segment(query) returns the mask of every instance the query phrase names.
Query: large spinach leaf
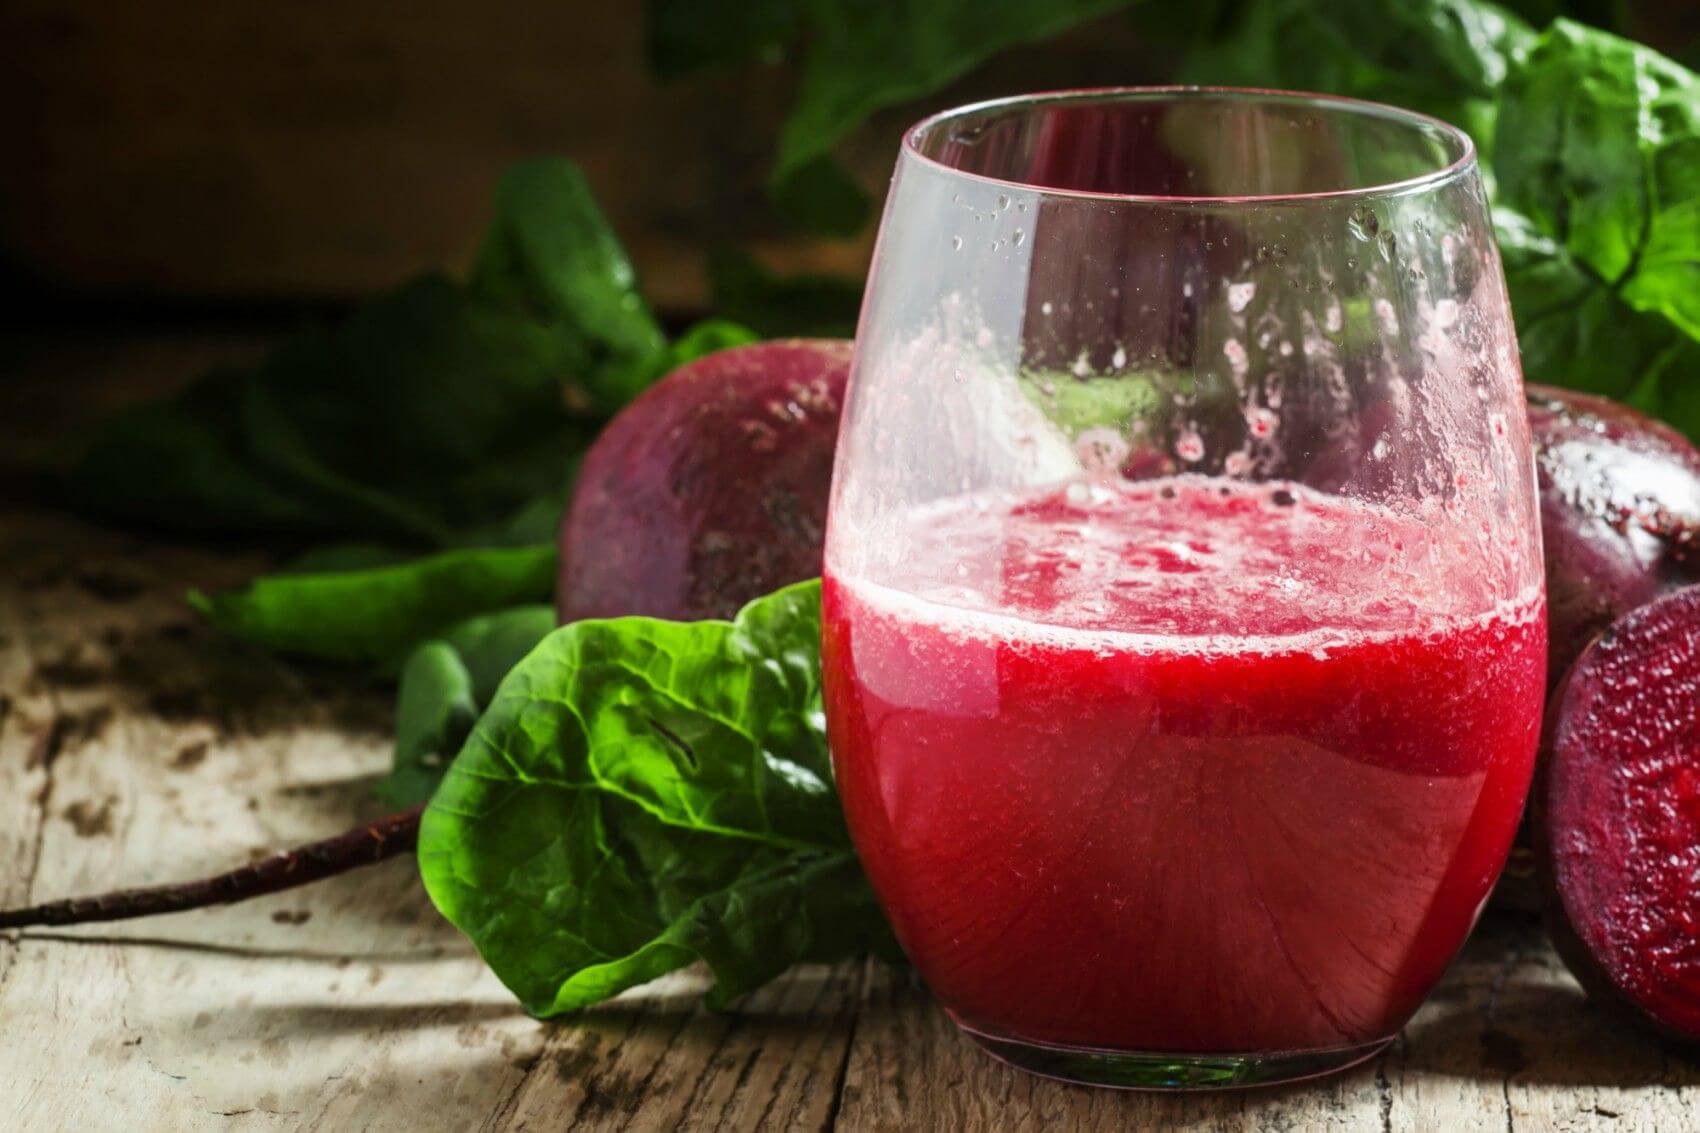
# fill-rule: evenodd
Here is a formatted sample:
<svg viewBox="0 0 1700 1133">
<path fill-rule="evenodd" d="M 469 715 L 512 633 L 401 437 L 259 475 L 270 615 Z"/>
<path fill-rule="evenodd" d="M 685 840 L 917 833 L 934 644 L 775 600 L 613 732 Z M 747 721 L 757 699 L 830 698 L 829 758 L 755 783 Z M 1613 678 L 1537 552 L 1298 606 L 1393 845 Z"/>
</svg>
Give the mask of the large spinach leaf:
<svg viewBox="0 0 1700 1133">
<path fill-rule="evenodd" d="M 580 622 L 554 632 L 509 674 L 432 799 L 422 822 L 418 857 L 427 888 L 441 912 L 471 938 L 495 972 L 535 1014 L 550 1015 L 588 1005 L 700 958 L 709 964 L 717 1003 L 757 986 L 799 960 L 833 960 L 888 945 L 887 929 L 855 861 L 834 793 L 825 740 L 818 671 L 819 587 L 805 582 L 748 605 L 733 622 L 673 623 L 641 618 Z"/>
<path fill-rule="evenodd" d="M 1503 136 L 1494 153 L 1501 202 L 1518 210 L 1634 309 L 1658 316 L 1690 338 L 1700 338 L 1700 81 L 1686 69 L 1633 42 L 1560 20 L 1508 79 L 1501 92 Z"/>
<path fill-rule="evenodd" d="M 1497 94 L 1498 130 L 1490 156 L 1496 187 L 1496 220 L 1526 374 L 1532 380 L 1584 389 L 1631 401 L 1700 439 L 1700 280 L 1700 87 L 1692 74 L 1650 50 L 1607 33 L 1559 20 L 1512 67 Z"/>
<path fill-rule="evenodd" d="M 1700 342 L 1676 331 L 1668 320 L 1630 308 L 1616 290 L 1567 252 L 1560 242 L 1517 212 L 1499 208 L 1494 217 L 1518 329 L 1524 371 L 1529 379 L 1571 386 L 1634 404 L 1700 435 L 1700 385 L 1692 377 L 1700 373 Z"/>
</svg>

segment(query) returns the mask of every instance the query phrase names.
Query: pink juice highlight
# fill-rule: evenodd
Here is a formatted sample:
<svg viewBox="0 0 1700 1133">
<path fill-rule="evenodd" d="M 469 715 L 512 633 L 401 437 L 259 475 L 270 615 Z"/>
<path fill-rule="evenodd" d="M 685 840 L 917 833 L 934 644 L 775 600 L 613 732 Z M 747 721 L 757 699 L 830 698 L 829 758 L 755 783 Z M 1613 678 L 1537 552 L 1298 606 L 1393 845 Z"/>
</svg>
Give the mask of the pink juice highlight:
<svg viewBox="0 0 1700 1133">
<path fill-rule="evenodd" d="M 1023 496 L 957 498 L 906 517 L 901 561 L 868 578 L 827 567 L 823 603 L 826 708 L 840 794 L 862 860 L 903 945 L 942 1003 L 966 1026 L 1003 1037 L 1118 1050 L 1233 1053 L 1299 1051 L 1386 1039 L 1405 1023 L 1463 941 L 1503 864 L 1530 784 L 1546 665 L 1543 593 L 1496 597 L 1492 572 L 1446 541 L 1443 526 L 1299 487 L 1187 477 L 1111 487 L 1076 484 Z"/>
</svg>

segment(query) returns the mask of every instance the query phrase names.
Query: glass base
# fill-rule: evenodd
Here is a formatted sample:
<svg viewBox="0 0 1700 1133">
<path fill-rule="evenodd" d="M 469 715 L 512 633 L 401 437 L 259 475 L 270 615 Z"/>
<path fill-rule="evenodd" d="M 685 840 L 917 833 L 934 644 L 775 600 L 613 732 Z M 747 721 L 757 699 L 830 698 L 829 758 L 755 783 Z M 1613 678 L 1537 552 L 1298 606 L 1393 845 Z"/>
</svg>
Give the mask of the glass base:
<svg viewBox="0 0 1700 1133">
<path fill-rule="evenodd" d="M 957 1020 L 958 1029 L 999 1060 L 1027 1072 L 1072 1083 L 1115 1088 L 1160 1091 L 1235 1088 L 1291 1082 L 1341 1071 L 1376 1055 L 1392 1041 L 1392 1037 L 1358 1045 L 1299 1051 L 1244 1054 L 1173 1053 L 1137 1052 L 1062 1045 L 1001 1037 L 982 1032 Z"/>
</svg>

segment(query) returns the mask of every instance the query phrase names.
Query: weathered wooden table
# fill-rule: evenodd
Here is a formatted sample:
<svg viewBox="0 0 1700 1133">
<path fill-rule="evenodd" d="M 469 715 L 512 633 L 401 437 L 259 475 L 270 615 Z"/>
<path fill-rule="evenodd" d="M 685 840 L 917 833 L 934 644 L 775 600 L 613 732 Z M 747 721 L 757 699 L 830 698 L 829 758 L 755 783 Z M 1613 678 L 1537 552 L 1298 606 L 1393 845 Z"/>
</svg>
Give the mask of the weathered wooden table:
<svg viewBox="0 0 1700 1133">
<path fill-rule="evenodd" d="M 1523 1130 L 1700 1128 L 1700 1064 L 1591 1009 L 1531 921 L 1490 913 L 1443 984 L 1388 1054 L 1341 1077 L 1296 1087 L 1205 1096 L 1156 1096 L 1077 1089 L 1011 1072 L 961 1040 L 909 974 L 872 963 L 799 970 L 721 1015 L 697 1006 L 701 976 L 685 973 L 566 1022 L 528 1020 L 426 899 L 409 861 L 397 860 L 314 887 L 242 905 L 173 917 L 0 938 L 0 1129 L 294 1129 L 631 1128 L 980 1129 L 1095 1128 Z M 261 565 L 254 558 L 169 546 L 88 525 L 44 508 L 8 476 L 0 493 L 0 902 L 13 903 L 191 876 L 287 844 L 331 834 L 377 812 L 367 790 L 387 762 L 388 699 L 333 675 L 300 670 L 229 642 L 197 623 L 181 599 L 185 587 L 236 583 Z M 29 355 L 26 375 L 0 386 L 1 470 L 33 463 L 43 427 L 84 417 L 126 375 L 125 390 L 168 387 L 211 359 L 252 350 L 247 337 L 122 336 Z"/>
</svg>

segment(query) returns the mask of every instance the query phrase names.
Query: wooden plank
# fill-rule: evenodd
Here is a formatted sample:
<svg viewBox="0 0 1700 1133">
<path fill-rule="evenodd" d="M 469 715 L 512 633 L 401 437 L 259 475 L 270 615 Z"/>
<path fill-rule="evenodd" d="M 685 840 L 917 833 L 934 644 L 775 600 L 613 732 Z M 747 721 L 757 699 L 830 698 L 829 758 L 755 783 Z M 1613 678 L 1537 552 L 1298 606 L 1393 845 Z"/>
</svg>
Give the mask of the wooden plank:
<svg viewBox="0 0 1700 1133">
<path fill-rule="evenodd" d="M 962 1039 L 909 975 L 875 968 L 848 1064 L 839 1119 L 839 1128 L 1110 1129 L 1139 1128 L 1232 1130 L 1381 1128 L 1385 1130 L 1676 1129 L 1700 1127 L 1693 1095 L 1700 1067 L 1587 1003 L 1530 918 L 1495 914 L 1485 920 L 1452 970 L 1392 1049 L 1372 1063 L 1333 1078 L 1288 1087 L 1204 1095 L 1157 1095 L 1091 1090 L 1014 1074 Z"/>
<path fill-rule="evenodd" d="M 1431 1129 L 1444 1120 L 1447 1128 L 1499 1130 L 1592 1128 L 1666 1130 L 1700 1128 L 1693 1088 L 1700 1083 L 1700 1064 L 1588 1002 L 1534 923 L 1497 916 L 1480 926 L 1461 960 L 1405 1032 L 1395 1086 L 1397 1129 Z"/>
<path fill-rule="evenodd" d="M 824 1130 L 831 1124 L 861 990 L 863 964 L 836 967 L 803 966 L 748 997 L 730 1013 L 708 1013 L 699 1002 L 707 981 L 701 972 L 680 973 L 553 1028 L 542 1057 L 509 1103 L 489 1116 L 487 1129 L 581 1128 L 588 1130 Z"/>
<path fill-rule="evenodd" d="M 0 593 L 0 897 L 8 906 L 27 901 L 40 852 L 41 817 L 53 761 L 73 725 L 61 718 L 50 693 L 27 680 L 34 667 L 29 641 L 23 632 L 20 599 L 16 592 Z M 15 945 L 0 936 L 0 992 L 4 987 L 17 952 Z"/>
<path fill-rule="evenodd" d="M 0 1126 L 126 1128 L 141 1113 L 150 1127 L 531 1128 L 649 1129 L 1121 1128 L 1660 1129 L 1692 1127 L 1699 1066 L 1587 1005 L 1531 921 L 1492 915 L 1396 1047 L 1375 1063 L 1335 1079 L 1283 1089 L 1185 1097 L 1094 1092 L 1013 1073 L 962 1040 L 908 973 L 874 964 L 799 970 L 722 1015 L 700 1008 L 701 974 L 688 972 L 551 1027 L 526 1019 L 459 937 L 434 915 L 407 863 L 395 862 L 297 893 L 182 917 L 26 937 L 0 947 L 0 1055 L 13 1088 L 0 1097 Z M 0 816 L 1 888 L 9 901 L 154 881 L 338 830 L 373 813 L 365 790 L 387 757 L 385 694 L 276 662 L 194 624 L 179 598 L 183 585 L 218 585 L 244 577 L 256 561 L 153 546 L 51 515 L 27 512 L 0 525 L 0 553 L 13 569 L 0 584 Z"/>
<path fill-rule="evenodd" d="M 542 1129 L 1001 1129 L 1073 1128 L 1485 1130 L 1699 1128 L 1700 1064 L 1588 1005 L 1531 920 L 1491 914 L 1398 1043 L 1374 1063 L 1321 1083 L 1207 1096 L 1153 1096 L 1089 1090 L 1016 1074 L 961 1039 L 909 972 L 873 963 L 799 969 L 721 1015 L 701 1008 L 702 973 L 684 972 L 556 1025 L 530 1021 L 425 898 L 410 863 L 397 861 L 304 890 L 223 910 L 0 940 L 0 1128 Z M 180 877 L 285 844 L 331 834 L 375 813 L 367 789 L 388 758 L 388 694 L 344 676 L 286 665 L 199 626 L 180 599 L 184 587 L 230 585 L 258 568 L 259 559 L 158 545 L 35 509 L 0 515 L 0 901 L 9 903 Z M 50 378 L 88 371 L 88 382 L 132 355 L 120 342 L 52 355 L 8 397 L 75 418 L 74 396 Z M 252 350 L 247 337 L 192 344 L 181 350 L 163 338 L 137 355 L 161 386 L 223 353 Z"/>
<path fill-rule="evenodd" d="M 701 1009 L 702 974 L 683 974 L 554 1027 L 528 1020 L 459 936 L 430 909 L 410 863 L 398 861 L 299 891 L 224 909 L 61 932 L 33 932 L 0 947 L 0 1059 L 14 1088 L 0 1095 L 0 1128 L 124 1128 L 140 1113 L 153 1128 L 195 1128 L 232 1121 L 258 1128 L 555 1127 L 568 1114 L 587 1128 L 826 1128 L 833 1112 L 862 981 L 862 966 L 799 969 L 723 1015 Z M 247 854 L 327 835 L 374 815 L 367 788 L 387 759 L 387 693 L 287 666 L 194 624 L 180 598 L 183 587 L 228 585 L 252 572 L 257 561 L 153 548 L 52 515 L 22 512 L 0 525 L 0 553 L 16 570 L 0 584 L 0 691 L 12 706 L 0 732 L 7 855 L 20 865 L 0 881 L 8 902 L 163 881 L 241 860 Z"/>
<path fill-rule="evenodd" d="M 26 934 L 16 946 L 0 995 L 0 1060 L 11 1088 L 0 1096 L 0 1128 L 134 1128 L 199 1128 L 232 1116 L 256 1127 L 294 1127 L 303 1119 L 348 1125 L 480 1117 L 515 1083 L 542 1037 L 456 934 L 431 911 L 407 862 L 396 862 L 300 892 L 221 910 L 59 933 Z M 314 681 L 260 654 L 231 646 L 190 622 L 179 595 L 184 584 L 228 584 L 256 564 L 177 551 L 140 553 L 128 539 L 49 517 L 24 516 L 7 523 L 0 553 L 16 569 L 5 588 L 6 633 L 24 644 L 34 668 L 21 679 L 13 660 L 4 689 L 34 718 L 48 704 L 60 723 L 48 790 L 41 796 L 40 851 L 29 896 L 39 898 L 177 877 L 257 851 L 333 832 L 372 812 L 366 788 L 387 757 L 385 697 L 341 682 Z M 7 773 L 15 776 L 16 743 L 6 741 Z"/>
</svg>

